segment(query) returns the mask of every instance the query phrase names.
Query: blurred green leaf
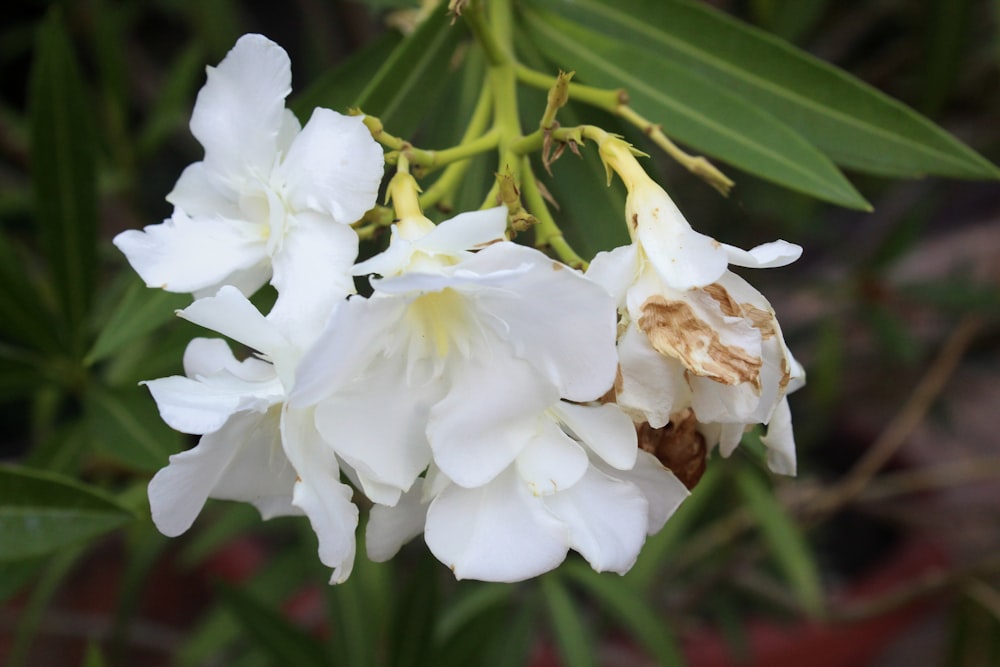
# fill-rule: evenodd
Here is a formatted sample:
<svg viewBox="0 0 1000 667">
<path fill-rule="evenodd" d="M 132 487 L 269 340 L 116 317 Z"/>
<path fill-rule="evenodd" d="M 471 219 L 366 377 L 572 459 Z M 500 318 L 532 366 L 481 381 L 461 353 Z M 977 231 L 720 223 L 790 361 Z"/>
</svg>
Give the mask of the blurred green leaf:
<svg viewBox="0 0 1000 667">
<path fill-rule="evenodd" d="M 48 263 L 72 355 L 82 354 L 86 334 L 85 325 L 95 286 L 97 227 L 96 159 L 89 109 L 93 107 L 85 93 L 74 52 L 62 22 L 61 13 L 54 8 L 39 29 L 30 92 L 32 160 L 31 170 L 36 216 L 41 244 Z"/>
<path fill-rule="evenodd" d="M 567 667 L 596 667 L 595 654 L 590 632 L 564 583 L 555 571 L 539 577 L 541 589 L 563 664 Z"/>
<path fill-rule="evenodd" d="M 445 643 L 454 636 L 458 635 L 463 628 L 475 618 L 488 610 L 502 606 L 510 601 L 513 591 L 512 587 L 504 584 L 471 582 L 462 585 L 465 589 L 461 594 L 453 596 L 449 599 L 449 603 L 438 616 L 435 631 L 435 637 L 439 643 Z"/>
<path fill-rule="evenodd" d="M 26 259 L 15 248 L 0 228 L 0 285 L 4 285 L 0 292 L 0 331 L 7 341 L 15 341 L 24 346 L 34 350 L 57 351 L 60 347 L 51 318 L 40 293 L 35 287 Z"/>
<path fill-rule="evenodd" d="M 393 30 L 387 30 L 369 44 L 352 54 L 336 67 L 330 69 L 310 83 L 304 91 L 293 96 L 289 106 L 303 122 L 307 121 L 314 108 L 321 107 L 339 110 L 343 112 L 358 99 L 361 93 L 378 72 L 383 63 L 386 55 L 398 47 L 403 38 L 401 34 Z"/>
<path fill-rule="evenodd" d="M 168 457 L 182 449 L 182 435 L 166 426 L 160 418 L 156 405 L 145 389 L 134 388 L 111 390 L 95 386 L 85 396 L 85 410 L 92 439 L 98 451 L 103 451 L 136 470 L 152 472 L 166 465 Z"/>
<path fill-rule="evenodd" d="M 978 579 L 973 579 L 966 584 L 963 596 L 955 606 L 951 621 L 950 634 L 946 651 L 947 657 L 943 663 L 953 667 L 977 667 L 981 665 L 996 665 L 1000 659 L 1000 592 L 986 582 Z"/>
<path fill-rule="evenodd" d="M 29 582 L 33 580 L 46 563 L 45 557 L 32 558 L 4 563 L 0 570 L 0 602 L 4 602 L 17 593 Z"/>
<path fill-rule="evenodd" d="M 44 362 L 30 351 L 0 344 L 0 401 L 15 398 L 28 396 L 46 381 L 39 371 L 39 365 Z"/>
<path fill-rule="evenodd" d="M 322 643 L 290 623 L 277 608 L 265 603 L 252 594 L 234 586 L 220 583 L 218 589 L 225 607 L 237 620 L 243 628 L 245 638 L 265 652 L 279 665 L 292 665 L 304 667 L 329 667 L 332 663 Z"/>
<path fill-rule="evenodd" d="M 390 651 L 389 667 L 420 667 L 433 663 L 431 653 L 433 646 L 434 629 L 441 602 L 440 597 L 439 562 L 424 550 L 412 567 L 407 568 L 405 585 L 398 586 L 394 594 L 397 602 L 392 625 L 387 637 Z"/>
<path fill-rule="evenodd" d="M 394 136 L 409 137 L 416 130 L 420 122 L 438 101 L 448 75 L 456 66 L 454 59 L 460 43 L 465 37 L 464 22 L 453 23 L 444 6 L 439 6 L 416 30 L 402 41 L 383 62 L 381 66 L 357 97 L 355 106 L 360 107 L 365 113 L 377 116 Z"/>
<path fill-rule="evenodd" d="M 177 129 L 186 125 L 190 117 L 196 88 L 204 79 L 206 55 L 200 44 L 194 43 L 187 46 L 178 56 L 173 59 L 165 75 L 165 80 L 158 89 L 158 95 L 149 112 L 136 142 L 136 152 L 141 156 L 148 156 L 159 150 L 162 145 Z"/>
<path fill-rule="evenodd" d="M 725 476 L 721 465 L 710 465 L 689 496 L 669 519 L 659 533 L 648 538 L 634 566 L 623 578 L 635 591 L 645 591 L 655 584 L 656 578 L 665 567 L 669 567 L 671 553 L 690 532 L 697 522 L 701 520 L 713 500 L 718 497 L 718 490 Z"/>
<path fill-rule="evenodd" d="M 83 667 L 108 667 L 108 663 L 105 659 L 103 654 L 98 645 L 92 643 L 87 646 L 86 654 L 84 658 Z"/>
<path fill-rule="evenodd" d="M 737 485 L 750 511 L 759 525 L 768 549 L 783 572 L 802 608 L 814 617 L 822 613 L 824 605 L 823 591 L 817 564 L 801 531 L 785 509 L 777 500 L 771 490 L 750 466 L 740 466 L 736 470 Z"/>
<path fill-rule="evenodd" d="M 839 69 L 817 59 L 778 38 L 733 19 L 702 3 L 676 0 L 530 0 L 533 6 L 545 7 L 611 37 L 628 41 L 634 52 L 654 53 L 688 76 L 681 78 L 643 78 L 647 85 L 657 87 L 669 82 L 669 93 L 697 110 L 699 91 L 682 83 L 691 78 L 702 77 L 778 118 L 832 158 L 839 165 L 867 173 L 893 177 L 919 177 L 927 174 L 976 179 L 994 179 L 1000 177 L 998 168 L 921 115 Z M 566 65 L 579 69 L 574 61 Z"/>
<path fill-rule="evenodd" d="M 91 364 L 101 360 L 118 351 L 123 345 L 151 332 L 175 318 L 175 312 L 191 303 L 191 295 L 171 293 L 163 290 L 147 288 L 140 280 L 130 275 L 130 283 L 117 307 L 106 321 L 92 347 L 86 357 L 86 363 Z"/>
<path fill-rule="evenodd" d="M 680 651 L 668 627 L 668 620 L 646 603 L 640 595 L 620 577 L 595 572 L 583 562 L 571 561 L 564 565 L 563 572 L 574 580 L 599 602 L 601 610 L 621 628 L 626 631 L 643 646 L 661 667 L 680 666 L 684 664 Z"/>
<path fill-rule="evenodd" d="M 922 3 L 925 40 L 921 48 L 923 81 L 920 109 L 930 116 L 936 115 L 945 103 L 963 69 L 962 56 L 970 42 L 969 34 L 974 14 L 979 5 L 971 0 L 934 0 Z"/>
<path fill-rule="evenodd" d="M 126 524 L 135 519 L 134 515 L 112 498 L 97 489 L 55 474 L 10 466 L 0 466 L 0 561 L 23 559 L 54 553 L 76 543 L 92 539 Z"/>
<path fill-rule="evenodd" d="M 27 602 L 19 612 L 11 646 L 7 655 L 6 667 L 21 667 L 27 664 L 28 653 L 36 634 L 46 608 L 83 551 L 83 547 L 75 547 L 59 551 L 49 560 L 39 579 L 30 591 Z M 4 484 L 0 480 L 0 494 Z M 4 469 L 0 466 L 0 476 Z"/>
<path fill-rule="evenodd" d="M 870 209 L 869 205 L 828 158 L 777 117 L 735 95 L 724 85 L 693 73 L 663 58 L 659 52 L 633 42 L 619 41 L 566 20 L 554 14 L 532 11 L 526 13 L 529 32 L 542 51 L 563 69 L 576 71 L 582 82 L 605 88 L 626 88 L 634 109 L 653 122 L 662 123 L 667 134 L 707 154 L 724 160 L 752 174 L 818 198 L 851 208 Z"/>
</svg>

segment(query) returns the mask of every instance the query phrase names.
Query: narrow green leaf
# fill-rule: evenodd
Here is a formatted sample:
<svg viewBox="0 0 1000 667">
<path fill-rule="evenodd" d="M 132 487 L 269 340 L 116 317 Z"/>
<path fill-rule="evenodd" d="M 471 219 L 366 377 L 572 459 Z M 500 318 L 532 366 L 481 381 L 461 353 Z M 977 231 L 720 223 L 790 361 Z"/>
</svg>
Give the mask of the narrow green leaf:
<svg viewBox="0 0 1000 667">
<path fill-rule="evenodd" d="M 44 363 L 35 353 L 23 349 L 5 346 L 0 343 L 0 401 L 28 396 L 44 384 L 45 378 L 39 373 L 39 365 Z"/>
<path fill-rule="evenodd" d="M 88 394 L 85 400 L 85 410 L 91 435 L 98 450 L 106 452 L 137 470 L 152 472 L 166 465 L 168 457 L 182 448 L 182 435 L 165 425 L 160 418 L 156 405 L 145 389 L 136 387 L 119 390 L 110 390 L 95 386 Z"/>
<path fill-rule="evenodd" d="M 176 311 L 190 304 L 191 296 L 184 294 L 177 294 L 158 289 L 149 289 L 138 278 L 130 278 L 130 284 L 117 307 L 106 321 L 85 360 L 89 365 L 99 361 L 118 351 L 123 345 L 151 332 L 173 319 Z"/>
<path fill-rule="evenodd" d="M 749 508 L 759 525 L 770 552 L 783 572 L 803 608 L 814 616 L 821 615 L 824 604 L 823 591 L 817 564 L 801 531 L 787 512 L 777 501 L 772 492 L 754 470 L 746 465 L 736 470 L 737 485 Z"/>
<path fill-rule="evenodd" d="M 464 23 L 458 22 L 453 25 L 450 16 L 443 6 L 439 6 L 419 27 L 395 48 L 359 95 L 355 104 L 365 112 L 379 117 L 394 135 L 408 137 L 416 130 L 420 121 L 436 104 L 448 74 L 455 65 L 453 61 L 459 44 L 465 36 Z"/>
<path fill-rule="evenodd" d="M 684 664 L 680 651 L 668 627 L 668 622 L 650 606 L 620 577 L 595 572 L 581 561 L 572 561 L 565 564 L 563 571 L 594 597 L 599 602 L 604 613 L 646 648 L 660 667 L 680 666 Z"/>
<path fill-rule="evenodd" d="M 731 18 L 703 3 L 679 0 L 530 0 L 532 5 L 544 6 L 608 36 L 627 41 L 636 51 L 654 53 L 679 70 L 713 81 L 716 85 L 744 98 L 750 105 L 772 113 L 841 165 L 862 172 L 895 177 L 917 177 L 929 174 L 965 178 L 1000 178 L 998 168 L 918 113 L 841 70 L 815 58 L 780 39 Z M 670 84 L 671 94 L 693 106 L 698 91 L 688 91 L 675 80 L 642 78 L 651 86 Z"/>
<path fill-rule="evenodd" d="M 82 541 L 92 539 L 126 524 L 135 518 L 133 514 L 113 499 L 97 489 L 55 474 L 10 466 L 0 466 L 0 561 L 23 559 L 50 554 Z"/>
<path fill-rule="evenodd" d="M 558 574 L 550 573 L 539 578 L 542 593 L 548 610 L 551 623 L 564 665 L 568 667 L 596 667 L 596 662 L 591 635 L 568 591 Z"/>
<path fill-rule="evenodd" d="M 697 75 L 663 58 L 660 53 L 633 43 L 611 39 L 553 14 L 532 11 L 527 13 L 529 32 L 545 54 L 564 69 L 576 71 L 581 82 L 605 88 L 626 88 L 635 109 L 653 122 L 662 123 L 667 134 L 709 155 L 726 161 L 750 173 L 823 200 L 856 209 L 871 209 L 869 205 L 826 156 L 778 118 L 737 96 L 717 81 Z"/>
<path fill-rule="evenodd" d="M 270 656 L 279 665 L 292 665 L 306 667 L 330 667 L 330 657 L 320 642 L 293 625 L 275 608 L 262 602 L 254 595 L 235 587 L 219 583 L 218 588 L 225 607 L 237 620 L 243 629 L 245 638 Z"/>
<path fill-rule="evenodd" d="M 58 8 L 51 11 L 39 30 L 31 82 L 30 106 L 31 110 L 32 176 L 36 219 L 67 335 L 72 342 L 71 353 L 81 355 L 86 333 L 85 324 L 95 285 L 97 225 L 96 159 L 89 114 L 83 111 L 92 107 L 85 94 L 75 55 L 62 22 Z"/>
</svg>

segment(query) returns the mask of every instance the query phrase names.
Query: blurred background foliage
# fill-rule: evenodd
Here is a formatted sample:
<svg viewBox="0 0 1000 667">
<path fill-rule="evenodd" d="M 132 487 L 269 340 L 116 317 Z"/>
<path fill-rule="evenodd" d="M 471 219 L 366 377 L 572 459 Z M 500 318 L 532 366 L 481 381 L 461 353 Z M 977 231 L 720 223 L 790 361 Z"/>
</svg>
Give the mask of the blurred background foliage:
<svg viewBox="0 0 1000 667">
<path fill-rule="evenodd" d="M 817 628 L 849 629 L 868 621 L 911 623 L 919 616 L 936 639 L 919 664 L 984 665 L 1000 661 L 997 502 L 983 499 L 1000 476 L 994 410 L 1000 385 L 998 348 L 1000 200 L 995 164 L 1000 156 L 1000 5 L 985 0 L 867 1 L 719 0 L 708 5 L 650 0 L 523 0 L 517 4 L 517 56 L 538 71 L 577 70 L 576 81 L 601 87 L 624 79 L 636 109 L 693 152 L 705 152 L 737 183 L 728 199 L 662 155 L 637 129 L 603 111 L 572 103 L 559 114 L 563 125 L 589 121 L 622 133 L 653 156 L 651 167 L 697 229 L 743 248 L 781 237 L 805 246 L 804 258 L 791 267 L 749 276 L 774 303 L 791 347 L 809 370 L 809 386 L 791 398 L 801 458 L 798 480 L 771 479 L 755 432 L 731 460 L 714 459 L 690 498 L 625 577 L 595 574 L 576 558 L 541 580 L 507 586 L 454 581 L 418 541 L 388 565 L 359 561 L 348 584 L 327 588 L 307 523 L 287 518 L 261 523 L 251 508 L 213 502 L 187 536 L 168 541 L 150 523 L 144 489 L 150 475 L 190 441 L 163 425 L 140 380 L 179 373 L 183 349 L 197 329 L 172 317 L 188 298 L 145 289 L 109 243 L 116 232 L 159 222 L 171 212 L 163 197 L 200 149 L 185 127 L 206 65 L 219 62 L 241 33 L 262 32 L 288 49 L 293 62 L 293 107 L 302 118 L 317 104 L 343 110 L 357 104 L 419 147 L 440 148 L 457 143 L 477 98 L 485 61 L 463 26 L 437 14 L 413 30 L 415 3 L 406 0 L 258 2 L 227 0 L 85 0 L 53 3 L 18 0 L 6 3 L 0 35 L 0 458 L 0 649 L 10 665 L 547 665 L 712 664 L 714 646 L 737 661 L 764 660 L 757 625 L 776 619 L 814 664 L 865 664 L 875 649 L 839 661 L 807 640 Z M 560 207 L 555 216 L 585 257 L 624 241 L 622 188 L 606 188 L 596 155 L 585 147 L 582 160 L 567 154 L 540 178 Z M 787 40 L 917 110 L 976 151 L 946 137 L 924 121 L 848 83 L 823 98 L 829 77 L 775 40 Z M 855 582 L 914 545 L 918 568 L 874 597 L 857 599 Z M 496 167 L 492 155 L 470 161 L 465 187 L 444 203 L 456 210 L 479 207 Z M 525 128 L 533 128 L 544 106 L 544 91 L 524 87 L 521 99 Z M 775 94 L 775 76 L 785 76 L 803 94 L 794 100 Z M 867 140 L 851 118 L 873 119 Z M 770 66 L 761 81 L 739 70 Z M 725 15 L 765 31 L 747 33 Z"/>
</svg>

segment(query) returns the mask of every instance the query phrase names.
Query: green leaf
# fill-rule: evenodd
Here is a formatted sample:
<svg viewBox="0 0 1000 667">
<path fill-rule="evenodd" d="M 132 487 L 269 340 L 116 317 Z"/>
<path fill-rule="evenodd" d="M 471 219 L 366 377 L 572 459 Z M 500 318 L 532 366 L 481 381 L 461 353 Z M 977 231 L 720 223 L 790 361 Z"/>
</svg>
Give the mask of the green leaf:
<svg viewBox="0 0 1000 667">
<path fill-rule="evenodd" d="M 175 319 L 175 311 L 185 307 L 191 303 L 191 295 L 170 293 L 163 290 L 147 288 L 138 278 L 133 278 L 117 307 L 107 320 L 86 357 L 86 363 L 91 364 L 106 358 L 117 351 L 124 345 L 155 330 L 164 324 Z"/>
<path fill-rule="evenodd" d="M 835 67 L 817 59 L 778 38 L 733 19 L 701 3 L 677 0 L 530 0 L 533 5 L 544 6 L 608 36 L 627 41 L 635 52 L 654 53 L 678 70 L 701 77 L 745 99 L 748 104 L 775 115 L 842 166 L 862 172 L 894 177 L 917 177 L 925 175 L 994 179 L 1000 177 L 999 169 L 939 127 L 910 108 Z M 659 86 L 668 81 L 671 95 L 694 107 L 699 93 L 686 90 L 679 80 L 643 78 L 648 85 Z"/>
<path fill-rule="evenodd" d="M 94 538 L 124 525 L 134 519 L 134 515 L 116 501 L 98 490 L 71 479 L 49 473 L 10 466 L 0 466 L 0 561 L 15 560 L 51 554 L 71 545 Z"/>
<path fill-rule="evenodd" d="M 356 101 L 361 93 L 378 72 L 387 54 L 397 47 L 403 38 L 399 32 L 387 30 L 369 44 L 352 54 L 341 63 L 317 78 L 302 92 L 294 96 L 289 105 L 301 120 L 306 121 L 316 106 L 346 111 L 348 106 Z"/>
<path fill-rule="evenodd" d="M 857 209 L 871 209 L 869 205 L 829 160 L 798 133 L 769 113 L 733 94 L 720 81 L 700 76 L 662 57 L 660 53 L 635 43 L 615 40 L 549 13 L 526 12 L 529 33 L 542 51 L 563 69 L 576 71 L 580 80 L 591 85 L 613 89 L 623 87 L 629 92 L 631 106 L 652 122 L 662 123 L 667 134 L 709 155 L 726 161 L 752 174 L 826 201 Z"/>
<path fill-rule="evenodd" d="M 360 107 L 364 112 L 378 117 L 393 135 L 408 137 L 416 130 L 420 121 L 437 103 L 445 81 L 455 65 L 453 61 L 459 44 L 465 36 L 464 22 L 452 24 L 450 16 L 443 6 L 439 6 L 419 27 L 395 48 L 358 96 L 355 106 Z"/>
<path fill-rule="evenodd" d="M 31 171 L 37 224 L 67 336 L 71 342 L 70 354 L 82 354 L 86 320 L 95 285 L 97 228 L 96 159 L 88 109 L 93 108 L 85 93 L 74 53 L 61 19 L 61 14 L 55 8 L 39 29 L 30 95 L 32 159 Z"/>
<path fill-rule="evenodd" d="M 292 665 L 306 667 L 330 667 L 330 657 L 320 642 L 293 625 L 275 608 L 266 604 L 253 595 L 238 588 L 220 583 L 218 588 L 225 607 L 241 625 L 246 639 L 264 651 L 279 665 Z"/>
<path fill-rule="evenodd" d="M 770 552 L 792 587 L 803 609 L 815 617 L 822 613 L 824 604 L 823 591 L 817 564 L 801 531 L 782 505 L 776 499 L 773 493 L 753 469 L 743 465 L 736 470 L 737 485 L 749 509 L 759 525 Z"/>
<path fill-rule="evenodd" d="M 688 497 L 668 520 L 662 530 L 649 538 L 640 553 L 636 563 L 623 578 L 636 591 L 647 591 L 655 582 L 657 576 L 664 568 L 669 566 L 669 557 L 677 546 L 683 543 L 683 539 L 704 515 L 709 505 L 718 495 L 719 488 L 724 478 L 723 469 L 718 465 L 711 465 Z"/>
<path fill-rule="evenodd" d="M 0 229 L 0 283 L 3 287 L 0 291 L 0 331 L 8 341 L 15 341 L 34 350 L 55 351 L 60 349 L 59 341 L 55 335 L 52 320 L 39 292 L 35 287 L 27 259 L 20 254 Z"/>
<path fill-rule="evenodd" d="M 563 571 L 589 592 L 601 605 L 601 609 L 648 650 L 650 654 L 661 667 L 680 666 L 684 664 L 680 651 L 669 630 L 667 620 L 649 605 L 620 577 L 595 572 L 581 561 L 570 561 L 564 567 Z"/>
<path fill-rule="evenodd" d="M 541 590 L 547 606 L 552 627 L 562 658 L 562 663 L 568 667 L 596 667 L 595 655 L 590 637 L 590 631 L 586 628 L 583 618 L 558 574 L 551 573 L 540 577 Z"/>
<path fill-rule="evenodd" d="M 204 80 L 206 56 L 200 44 L 192 43 L 173 59 L 158 90 L 158 95 L 152 107 L 145 117 L 145 122 L 137 140 L 136 152 L 140 156 L 145 157 L 154 154 L 175 131 L 187 124 L 191 114 L 191 100 L 198 85 Z"/>
<path fill-rule="evenodd" d="M 390 658 L 387 664 L 393 667 L 416 667 L 432 664 L 431 655 L 433 631 L 440 604 L 439 562 L 426 552 L 422 552 L 417 563 L 406 572 L 407 583 L 396 587 L 395 595 L 398 601 L 389 638 Z"/>
<path fill-rule="evenodd" d="M 91 436 L 99 451 L 104 451 L 137 470 L 153 472 L 166 465 L 168 457 L 182 448 L 182 435 L 166 426 L 160 418 L 156 405 L 145 389 L 136 387 L 119 390 L 111 390 L 95 386 L 86 396 L 85 409 Z"/>
</svg>

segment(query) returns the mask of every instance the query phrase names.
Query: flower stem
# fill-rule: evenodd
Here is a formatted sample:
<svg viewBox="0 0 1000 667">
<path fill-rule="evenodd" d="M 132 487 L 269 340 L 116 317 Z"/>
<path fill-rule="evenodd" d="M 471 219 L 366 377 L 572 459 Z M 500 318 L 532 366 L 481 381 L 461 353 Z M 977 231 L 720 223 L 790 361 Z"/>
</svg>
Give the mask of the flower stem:
<svg viewBox="0 0 1000 667">
<path fill-rule="evenodd" d="M 616 114 L 645 133 L 658 146 L 690 172 L 704 180 L 723 195 L 727 195 L 735 183 L 702 156 L 693 156 L 684 152 L 664 134 L 660 125 L 652 123 L 639 114 L 626 103 L 615 110 Z"/>
</svg>

